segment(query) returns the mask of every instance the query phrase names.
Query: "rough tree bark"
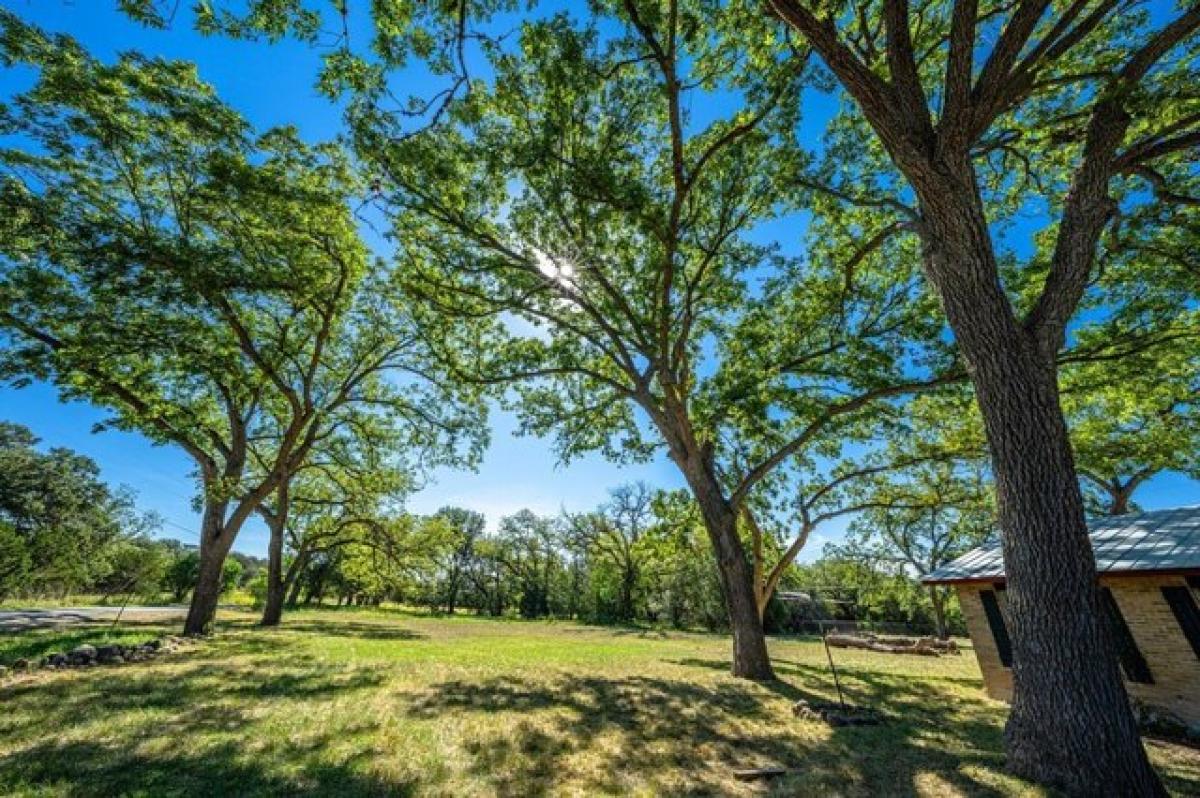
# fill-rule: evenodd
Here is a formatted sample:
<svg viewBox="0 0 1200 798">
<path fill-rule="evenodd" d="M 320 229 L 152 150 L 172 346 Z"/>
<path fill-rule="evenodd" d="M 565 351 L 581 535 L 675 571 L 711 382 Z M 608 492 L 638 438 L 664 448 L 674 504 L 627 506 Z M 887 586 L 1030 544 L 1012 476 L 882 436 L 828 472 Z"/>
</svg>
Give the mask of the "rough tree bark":
<svg viewBox="0 0 1200 798">
<path fill-rule="evenodd" d="M 730 622 L 733 640 L 733 659 L 731 671 L 734 676 L 755 680 L 774 680 L 775 676 L 767 648 L 763 624 L 758 610 L 753 570 L 737 530 L 737 513 L 723 496 L 719 483 L 710 466 L 698 452 L 675 457 L 681 467 L 696 499 L 717 560 L 719 578 Z"/>
<path fill-rule="evenodd" d="M 281 621 L 286 588 L 283 577 L 282 565 L 284 536 L 283 520 L 275 515 L 268 525 L 270 533 L 268 552 L 267 592 L 261 623 L 262 626 L 278 626 Z"/>
<path fill-rule="evenodd" d="M 309 555 L 306 550 L 301 549 L 289 567 L 284 580 L 287 591 L 287 596 L 285 604 L 288 608 L 294 608 L 298 605 L 301 588 L 303 583 L 299 577 L 304 571 L 307 566 Z"/>
<path fill-rule="evenodd" d="M 774 680 L 775 676 L 767 648 L 763 623 L 757 607 L 750 567 L 731 518 L 727 526 L 717 531 L 709 527 L 719 565 L 719 573 L 730 621 L 733 639 L 733 662 L 731 671 L 734 676 L 755 680 Z"/>
<path fill-rule="evenodd" d="M 936 637 L 941 640 L 945 640 L 949 638 L 945 614 L 945 597 L 942 591 L 944 589 L 932 584 L 929 588 L 930 598 L 934 615 Z"/>
<path fill-rule="evenodd" d="M 1094 559 L 1085 521 L 1083 500 L 1058 394 L 1055 348 L 1017 319 L 997 277 L 999 271 L 969 162 L 951 176 L 930 177 L 918 190 L 927 230 L 924 240 L 928 274 L 940 294 L 947 318 L 968 364 L 987 435 L 995 478 L 1012 631 L 1014 686 L 1012 709 L 1006 729 L 1009 769 L 1020 775 L 1083 796 L 1099 788 L 1123 795 L 1164 795 L 1142 745 L 1100 607 Z M 1086 772 L 1077 765 L 1089 761 Z"/>
<path fill-rule="evenodd" d="M 1073 794 L 1092 794 L 1100 783 L 1119 795 L 1163 794 L 1142 748 L 1099 602 L 1094 560 L 1084 520 L 1083 501 L 1074 472 L 1052 373 L 1043 373 L 1038 381 L 1029 384 L 1014 374 L 1004 392 L 1008 401 L 986 413 L 996 470 L 1002 541 L 1008 579 L 1007 595 L 1014 654 L 1014 690 L 1012 708 L 1006 730 L 1010 769 L 1026 777 L 1058 785 Z M 1092 762 L 1091 773 L 1078 772 L 1077 762 Z M 1019 382 L 1023 396 L 1014 404 L 1014 382 Z M 981 379 L 980 393 L 991 388 Z"/>
<path fill-rule="evenodd" d="M 267 583 L 267 591 L 261 625 L 269 627 L 277 626 L 281 623 L 286 588 L 283 563 L 284 539 L 290 511 L 290 501 L 289 478 L 283 477 L 276 491 L 275 508 L 259 507 L 260 513 L 266 521 L 269 529 Z"/>
<path fill-rule="evenodd" d="M 224 563 L 237 530 L 231 530 L 225 520 L 227 505 L 219 502 L 209 502 L 205 507 L 202 523 L 199 557 L 199 572 L 183 630 L 185 635 L 202 635 L 210 633 L 221 591 L 221 578 Z"/>
</svg>

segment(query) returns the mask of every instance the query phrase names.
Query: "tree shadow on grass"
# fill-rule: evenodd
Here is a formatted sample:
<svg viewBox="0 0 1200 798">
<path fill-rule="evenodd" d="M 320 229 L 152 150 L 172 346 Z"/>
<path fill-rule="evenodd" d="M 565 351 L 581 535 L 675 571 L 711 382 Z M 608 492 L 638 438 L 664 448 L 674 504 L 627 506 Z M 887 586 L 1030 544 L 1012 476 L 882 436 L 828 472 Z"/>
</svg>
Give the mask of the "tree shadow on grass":
<svg viewBox="0 0 1200 798">
<path fill-rule="evenodd" d="M 306 701 L 333 697 L 381 686 L 385 676 L 375 670 L 360 668 L 329 668 L 307 657 L 298 655 L 282 666 L 277 659 L 263 658 L 238 659 L 237 663 L 222 663 L 217 657 L 208 662 L 184 660 L 184 669 L 168 671 L 134 665 L 95 668 L 86 672 L 61 672 L 0 687 L 0 705 L 20 706 L 23 712 L 14 716 L 0 716 L 0 737 L 41 728 L 69 728 L 81 719 L 99 719 L 123 713 L 149 713 L 169 717 L 168 726 L 182 725 L 193 731 L 210 729 L 239 730 L 248 724 L 246 710 L 269 700 Z"/>
<path fill-rule="evenodd" d="M 388 713 L 444 728 L 464 756 L 465 773 L 483 792 L 512 797 L 567 793 L 735 794 L 760 789 L 779 795 L 900 796 L 928 792 L 992 797 L 1007 794 L 990 782 L 1003 765 L 1000 723 L 995 705 L 954 692 L 953 683 L 842 666 L 843 685 L 850 700 L 878 706 L 890 715 L 884 727 L 831 728 L 792 717 L 790 703 L 800 698 L 829 698 L 835 693 L 828 670 L 791 661 L 778 661 L 788 681 L 753 683 L 712 675 L 729 667 L 725 661 L 680 659 L 681 676 L 537 675 L 442 681 L 416 693 L 388 693 L 387 669 L 335 664 L 307 651 L 290 651 L 285 636 L 234 634 L 157 660 L 154 665 L 50 674 L 0 688 L 0 721 L 0 793 L 56 794 L 81 798 L 115 795 L 178 796 L 400 795 L 447 790 L 448 770 L 398 761 L 400 753 L 376 750 L 383 716 L 368 703 L 383 690 Z M 797 773 L 753 789 L 732 779 L 733 768 L 781 765 Z M 274 728 L 280 717 L 302 717 L 330 706 L 323 720 Z M 1168 781 L 1174 792 L 1194 795 L 1198 783 L 1186 777 Z M 408 748 L 402 756 L 422 756 L 422 749 Z M 391 762 L 401 770 L 379 774 Z"/>
<path fill-rule="evenodd" d="M 299 620 L 290 622 L 285 620 L 277 631 L 317 635 L 323 637 L 334 637 L 379 640 L 418 640 L 427 639 L 429 635 L 409 629 L 396 626 L 390 623 L 378 623 L 338 620 L 332 621 Z"/>
<path fill-rule="evenodd" d="M 165 752 L 139 753 L 121 746 L 90 742 L 48 743 L 0 759 L 0 771 L 5 772 L 4 781 L 15 790 L 27 789 L 33 794 L 52 791 L 75 798 L 108 798 L 119 795 L 178 796 L 407 796 L 415 793 L 416 781 L 385 780 L 361 773 L 351 763 L 333 763 L 305 760 L 286 770 L 265 768 L 234 741 L 190 752 L 184 743 Z"/>
<path fill-rule="evenodd" d="M 669 639 L 673 636 L 672 632 L 661 628 L 633 624 L 613 625 L 587 624 L 576 622 L 574 626 L 565 627 L 561 630 L 568 634 L 599 634 L 617 637 L 636 637 L 642 639 L 660 640 Z M 676 632 L 673 634 L 681 636 L 683 632 Z"/>
<path fill-rule="evenodd" d="M 276 644 L 274 654 L 246 655 L 244 646 L 223 644 L 187 650 L 145 664 L 48 673 L 0 687 L 0 705 L 14 709 L 0 717 L 0 794 L 56 794 L 79 797 L 129 795 L 160 796 L 409 795 L 415 787 L 415 777 L 374 777 L 357 763 L 374 753 L 368 744 L 379 723 L 368 716 L 326 715 L 327 724 L 289 726 L 286 734 L 262 723 L 268 718 L 320 711 L 328 702 L 380 688 L 386 675 L 378 670 L 334 665 L 304 654 L 281 658 Z"/>
<path fill-rule="evenodd" d="M 397 627 L 393 622 L 385 620 L 380 622 L 346 620 L 339 618 L 325 620 L 305 619 L 290 619 L 285 615 L 283 622 L 276 627 L 263 627 L 257 621 L 243 620 L 226 620 L 219 626 L 219 633 L 244 633 L 248 637 L 260 639 L 269 645 L 277 645 L 279 640 L 289 633 L 326 637 L 383 640 L 419 640 L 429 638 L 426 634 L 409 628 Z"/>
<path fill-rule="evenodd" d="M 913 724 L 826 730 L 825 726 L 793 718 L 785 701 L 816 696 L 784 682 L 753 684 L 731 680 L 711 686 L 680 680 L 644 677 L 618 679 L 566 677 L 549 684 L 530 685 L 511 678 L 494 678 L 484 682 L 446 681 L 414 699 L 409 712 L 424 719 L 467 713 L 508 716 L 488 722 L 497 732 L 466 742 L 471 771 L 502 796 L 547 795 L 578 788 L 578 783 L 563 783 L 564 774 L 590 773 L 583 792 L 624 793 L 639 787 L 663 794 L 719 794 L 748 789 L 732 779 L 733 769 L 777 765 L 796 771 L 769 786 L 779 795 L 915 795 L 915 779 L 929 770 L 964 795 L 1001 796 L 1001 791 L 972 777 L 970 765 L 993 770 L 1000 765 L 998 731 L 991 720 L 956 719 L 957 731 L 971 737 L 991 735 L 991 749 L 949 753 L 924 747 Z"/>
<path fill-rule="evenodd" d="M 920 745 L 927 765 L 930 750 L 944 750 L 952 746 L 968 753 L 967 760 L 985 761 L 992 770 L 1001 771 L 1004 765 L 1003 709 L 998 709 L 996 702 L 985 699 L 979 679 L 949 676 L 926 676 L 919 679 L 842 664 L 837 667 L 843 695 L 848 703 L 875 708 L 885 714 L 888 726 L 911 746 Z M 762 683 L 765 688 L 792 700 L 798 692 L 806 700 L 836 700 L 838 693 L 832 674 L 828 668 L 782 659 L 774 659 L 775 671 L 801 680 L 807 690 L 801 690 L 783 681 Z M 1200 795 L 1200 761 L 1194 766 L 1176 762 L 1172 772 L 1159 768 L 1160 775 L 1173 795 Z M 853 727 L 838 731 L 835 735 L 850 739 L 856 736 L 874 742 L 880 739 L 873 727 Z M 683 659 L 675 662 L 684 666 L 728 671 L 729 663 L 717 660 Z M 1159 746 L 1163 758 L 1179 759 L 1182 748 L 1170 743 L 1147 740 L 1150 747 Z M 977 698 L 951 692 L 952 687 L 978 688 Z M 947 756 L 945 763 L 949 768 L 964 758 Z M 981 794 L 976 788 L 967 794 Z"/>
</svg>

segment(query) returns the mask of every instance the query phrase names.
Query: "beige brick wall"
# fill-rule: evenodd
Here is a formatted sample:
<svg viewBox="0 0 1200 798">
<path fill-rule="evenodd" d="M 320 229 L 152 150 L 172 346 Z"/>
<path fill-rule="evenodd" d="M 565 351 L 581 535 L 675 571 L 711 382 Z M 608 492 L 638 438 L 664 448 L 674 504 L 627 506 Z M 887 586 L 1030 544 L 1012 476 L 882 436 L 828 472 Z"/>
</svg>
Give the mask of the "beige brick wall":
<svg viewBox="0 0 1200 798">
<path fill-rule="evenodd" d="M 1182 577 L 1115 577 L 1102 580 L 1111 590 L 1137 644 L 1148 664 L 1155 684 L 1127 684 L 1131 694 L 1150 705 L 1165 708 L 1192 725 L 1200 725 L 1200 661 L 1186 639 L 1173 613 L 1163 597 L 1160 588 L 1167 585 L 1186 585 Z"/>
<path fill-rule="evenodd" d="M 997 648 L 986 617 L 982 602 L 979 596 L 981 589 L 991 589 L 990 585 L 963 584 L 958 586 L 957 590 L 962 612 L 983 678 L 985 690 L 988 696 L 994 699 L 1005 701 L 1011 700 L 1012 686 L 1012 671 L 1001 664 Z"/>
<path fill-rule="evenodd" d="M 1102 584 L 1110 588 L 1137 644 L 1150 668 L 1155 684 L 1126 683 L 1130 694 L 1149 705 L 1166 709 L 1191 725 L 1200 725 L 1200 661 L 1191 648 L 1160 589 L 1163 585 L 1186 585 L 1183 577 L 1124 576 L 1102 578 Z M 979 595 L 980 589 L 989 589 L 989 585 L 958 585 L 960 603 L 983 677 L 986 691 L 991 698 L 1007 701 L 1011 699 L 1012 685 L 1011 669 L 1002 667 Z"/>
</svg>

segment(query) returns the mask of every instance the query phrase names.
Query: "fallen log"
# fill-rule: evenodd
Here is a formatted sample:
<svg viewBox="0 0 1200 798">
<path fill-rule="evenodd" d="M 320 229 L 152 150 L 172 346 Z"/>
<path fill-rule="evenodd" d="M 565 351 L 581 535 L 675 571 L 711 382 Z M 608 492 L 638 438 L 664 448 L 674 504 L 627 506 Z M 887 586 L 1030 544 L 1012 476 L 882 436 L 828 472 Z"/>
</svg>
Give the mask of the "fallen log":
<svg viewBox="0 0 1200 798">
<path fill-rule="evenodd" d="M 842 648 L 854 648 L 867 649 L 874 644 L 874 637 L 863 637 L 851 635 L 834 634 L 830 634 L 825 637 L 826 642 L 832 646 Z"/>
<path fill-rule="evenodd" d="M 825 639 L 830 646 L 874 651 L 883 653 L 906 654 L 921 656 L 939 656 L 943 654 L 957 654 L 958 650 L 953 641 L 942 641 L 931 638 L 912 639 L 908 638 L 881 638 L 874 635 L 862 635 L 828 634 Z"/>
<path fill-rule="evenodd" d="M 928 647 L 943 653 L 958 654 L 959 652 L 957 645 L 954 640 L 950 639 L 943 640 L 931 637 L 923 637 L 918 640 L 916 644 Z"/>
</svg>

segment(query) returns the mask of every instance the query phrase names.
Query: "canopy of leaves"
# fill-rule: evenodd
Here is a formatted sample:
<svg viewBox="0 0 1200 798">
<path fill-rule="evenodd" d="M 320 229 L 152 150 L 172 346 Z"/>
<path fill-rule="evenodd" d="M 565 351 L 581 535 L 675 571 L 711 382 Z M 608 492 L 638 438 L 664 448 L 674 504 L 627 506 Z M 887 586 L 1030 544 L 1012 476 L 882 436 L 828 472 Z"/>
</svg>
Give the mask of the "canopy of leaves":
<svg viewBox="0 0 1200 798">
<path fill-rule="evenodd" d="M 598 5 L 586 23 L 562 15 L 525 22 L 516 41 L 487 49 L 494 80 L 475 83 L 434 128 L 408 136 L 391 114 L 361 110 L 353 122 L 357 152 L 381 175 L 381 193 L 403 258 L 397 276 L 427 311 L 477 331 L 476 348 L 442 352 L 460 379 L 513 387 L 512 406 L 529 432 L 553 435 L 564 460 L 595 449 L 617 460 L 645 458 L 660 447 L 676 458 L 712 459 L 738 501 L 775 468 L 788 461 L 800 472 L 837 458 L 871 434 L 863 408 L 901 401 L 905 394 L 938 386 L 953 364 L 933 302 L 917 278 L 912 253 L 884 248 L 864 258 L 852 274 L 824 256 L 791 259 L 756 241 L 755 226 L 794 213 L 794 179 L 801 162 L 793 138 L 804 71 L 784 66 L 782 42 L 772 38 L 761 16 L 738 4 L 682 3 L 671 13 L 651 2 Z M 718 98 L 729 100 L 730 114 L 711 119 L 689 111 Z M 772 47 L 739 48 L 740 36 L 770 40 Z M 766 78 L 748 66 L 767 67 Z"/>
<path fill-rule="evenodd" d="M 373 267 L 350 206 L 359 184 L 339 147 L 305 144 L 288 128 L 254 136 L 240 115 L 220 101 L 188 65 L 127 54 L 111 65 L 98 62 L 67 37 L 49 37 L 5 12 L 0 19 L 0 53 L 6 63 L 35 67 L 38 82 L 0 113 L 0 128 L 18 143 L 0 152 L 0 288 L 7 374 L 52 378 L 66 396 L 87 399 L 113 410 L 112 424 L 181 446 L 196 460 L 210 499 L 248 496 L 247 512 L 271 490 L 273 481 L 297 469 L 316 446 L 348 427 L 389 440 L 426 464 L 476 457 L 484 437 L 477 423 L 483 408 L 467 391 L 432 378 L 428 354 L 404 301 L 393 296 L 384 266 Z M 438 338 L 446 346 L 454 337 L 448 330 Z"/>
</svg>

